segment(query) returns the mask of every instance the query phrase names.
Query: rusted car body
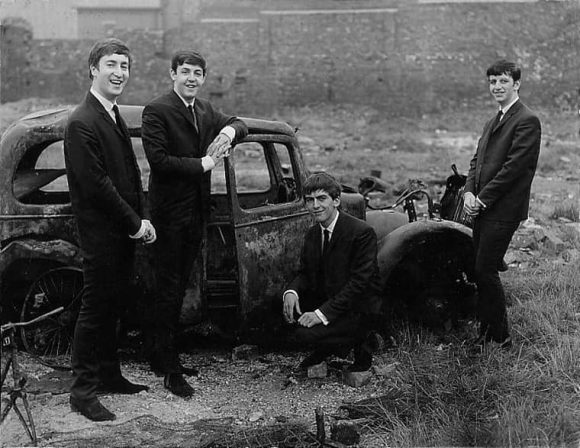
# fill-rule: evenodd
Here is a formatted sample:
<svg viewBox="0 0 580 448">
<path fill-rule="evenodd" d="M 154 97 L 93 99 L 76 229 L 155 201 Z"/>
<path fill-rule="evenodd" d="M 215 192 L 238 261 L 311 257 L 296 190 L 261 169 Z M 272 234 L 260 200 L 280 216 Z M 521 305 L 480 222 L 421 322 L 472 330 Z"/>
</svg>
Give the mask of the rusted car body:
<svg viewBox="0 0 580 448">
<path fill-rule="evenodd" d="M 193 269 L 181 316 L 183 325 L 193 325 L 208 319 L 220 323 L 223 329 L 242 335 L 266 329 L 270 331 L 281 324 L 281 293 L 296 271 L 303 233 L 312 222 L 301 199 L 302 186 L 308 172 L 294 132 L 286 123 L 244 118 L 250 132 L 221 167 L 215 169 L 212 178 L 211 212 L 205 245 Z M 70 329 L 74 322 L 82 281 L 80 270 L 82 256 L 79 246 L 66 183 L 62 139 L 70 108 L 33 114 L 18 120 L 4 134 L 0 142 L 0 286 L 3 319 L 30 318 L 62 305 L 72 310 L 64 313 L 57 325 Z M 471 230 L 457 223 L 429 217 L 410 222 L 406 213 L 393 210 L 367 210 L 365 198 L 359 192 L 344 190 L 342 206 L 352 214 L 368 221 L 376 230 L 379 240 L 379 263 L 385 291 L 385 308 L 394 303 L 394 297 L 404 297 L 405 303 L 426 302 L 425 294 L 444 285 L 450 290 L 470 281 Z M 149 168 L 141 146 L 140 133 L 142 106 L 123 106 L 120 110 L 128 125 L 143 177 L 143 186 L 147 187 Z M 136 274 L 140 287 L 136 289 L 143 297 L 137 301 L 143 306 L 154 287 L 148 249 L 140 245 Z"/>
</svg>

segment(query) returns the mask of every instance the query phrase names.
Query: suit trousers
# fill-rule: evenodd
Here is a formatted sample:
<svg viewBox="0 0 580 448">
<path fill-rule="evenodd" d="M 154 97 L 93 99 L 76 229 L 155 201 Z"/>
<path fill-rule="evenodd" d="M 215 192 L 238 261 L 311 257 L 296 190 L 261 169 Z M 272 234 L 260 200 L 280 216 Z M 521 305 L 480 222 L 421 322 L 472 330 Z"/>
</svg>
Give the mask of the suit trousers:
<svg viewBox="0 0 580 448">
<path fill-rule="evenodd" d="M 179 327 L 180 314 L 186 289 L 194 262 L 198 255 L 202 239 L 203 231 L 200 219 L 194 217 L 185 223 L 153 223 L 156 229 L 157 239 L 153 248 L 155 259 L 156 292 L 153 309 L 154 338 L 150 362 L 153 367 L 164 373 L 175 373 L 180 372 L 180 364 L 175 340 Z"/>
<path fill-rule="evenodd" d="M 508 320 L 507 316 L 505 294 L 499 274 L 498 267 L 502 265 L 502 261 L 510 243 L 512 237 L 519 225 L 519 221 L 505 221 L 487 220 L 483 218 L 477 218 L 474 223 L 473 236 L 475 259 L 475 275 L 478 292 L 477 314 L 480 322 L 480 335 L 487 339 L 502 343 L 509 335 Z"/>
<path fill-rule="evenodd" d="M 74 379 L 71 388 L 71 395 L 80 400 L 87 400 L 96 397 L 96 390 L 100 382 L 112 382 L 121 377 L 120 365 L 118 356 L 117 325 L 129 294 L 133 278 L 135 243 L 127 237 L 106 242 L 106 247 L 98 251 L 98 254 L 85 254 L 83 265 L 84 288 L 82 294 L 82 303 L 75 327 L 72 356 L 72 364 Z"/>
</svg>

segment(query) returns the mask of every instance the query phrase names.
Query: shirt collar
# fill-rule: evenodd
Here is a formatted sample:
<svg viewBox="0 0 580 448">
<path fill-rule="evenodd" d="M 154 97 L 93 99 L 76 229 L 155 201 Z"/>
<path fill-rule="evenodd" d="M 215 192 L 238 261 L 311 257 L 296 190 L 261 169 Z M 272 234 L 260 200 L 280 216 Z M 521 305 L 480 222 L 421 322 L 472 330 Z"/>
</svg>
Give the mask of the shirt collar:
<svg viewBox="0 0 580 448">
<path fill-rule="evenodd" d="M 186 108 L 190 106 L 194 107 L 195 97 L 191 102 L 187 102 L 178 92 L 174 90 L 175 94 L 179 97 L 186 107 Z"/>
<path fill-rule="evenodd" d="M 501 112 L 502 110 L 502 115 L 505 115 L 510 108 L 519 100 L 519 96 L 515 96 L 517 97 L 510 103 L 506 106 L 502 108 L 500 107 Z"/>
<path fill-rule="evenodd" d="M 108 113 L 111 113 L 112 110 L 114 105 L 116 105 L 116 102 L 112 102 L 107 99 L 100 94 L 92 87 L 90 89 L 90 93 L 100 102 Z"/>
<path fill-rule="evenodd" d="M 335 217 L 328 227 L 326 227 L 326 228 L 321 225 L 320 224 L 321 230 L 321 231 L 328 230 L 331 236 L 334 230 L 334 228 L 338 219 L 339 213 L 338 209 Z"/>
</svg>

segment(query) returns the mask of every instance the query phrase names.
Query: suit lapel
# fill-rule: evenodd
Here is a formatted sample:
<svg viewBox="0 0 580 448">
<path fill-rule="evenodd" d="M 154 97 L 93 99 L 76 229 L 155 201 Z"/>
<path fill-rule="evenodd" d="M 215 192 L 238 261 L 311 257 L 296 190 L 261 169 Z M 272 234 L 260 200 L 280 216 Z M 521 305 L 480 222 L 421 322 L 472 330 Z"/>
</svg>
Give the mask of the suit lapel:
<svg viewBox="0 0 580 448">
<path fill-rule="evenodd" d="M 98 112 L 114 131 L 122 137 L 125 141 L 130 140 L 129 132 L 123 120 L 122 121 L 121 126 L 124 126 L 124 129 L 117 125 L 101 103 L 93 94 L 89 92 L 87 96 L 87 103 L 97 112 Z"/>
<path fill-rule="evenodd" d="M 171 101 L 179 112 L 188 122 L 195 131 L 195 125 L 191 114 L 185 105 L 183 101 L 176 92 L 172 90 L 170 94 Z M 194 111 L 197 111 L 197 100 L 194 103 Z"/>
<path fill-rule="evenodd" d="M 344 212 L 339 212 L 339 215 L 331 236 L 329 244 L 327 251 L 328 258 L 330 258 L 329 255 L 336 245 L 336 243 L 342 236 L 345 230 L 344 216 Z"/>
<path fill-rule="evenodd" d="M 491 133 L 495 133 L 496 132 L 508 122 L 512 116 L 513 116 L 520 110 L 521 106 L 521 102 L 519 100 L 511 106 L 502 119 L 494 128 L 491 132 Z"/>
</svg>

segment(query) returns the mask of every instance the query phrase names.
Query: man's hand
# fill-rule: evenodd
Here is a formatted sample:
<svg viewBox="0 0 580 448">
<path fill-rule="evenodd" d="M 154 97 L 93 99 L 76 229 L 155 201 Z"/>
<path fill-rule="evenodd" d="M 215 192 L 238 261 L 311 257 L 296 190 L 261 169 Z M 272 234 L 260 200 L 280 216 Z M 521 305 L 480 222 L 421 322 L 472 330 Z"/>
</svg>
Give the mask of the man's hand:
<svg viewBox="0 0 580 448">
<path fill-rule="evenodd" d="M 300 308 L 298 297 L 295 293 L 291 292 L 287 292 L 284 297 L 283 308 L 283 314 L 286 322 L 291 323 L 295 322 L 294 318 L 294 314 L 295 310 L 300 316 L 302 314 Z"/>
<path fill-rule="evenodd" d="M 307 312 L 303 314 L 302 314 L 298 320 L 298 323 L 303 326 L 307 328 L 309 328 L 322 323 L 321 319 L 318 316 L 315 312 Z"/>
<path fill-rule="evenodd" d="M 469 216 L 477 216 L 482 208 L 481 203 L 477 201 L 475 195 L 469 191 L 464 194 L 464 209 Z"/>
<path fill-rule="evenodd" d="M 150 244 L 156 241 L 156 232 L 154 227 L 149 220 L 142 220 L 142 222 L 145 226 L 145 231 L 142 237 L 141 236 L 141 241 L 145 244 Z"/>
<path fill-rule="evenodd" d="M 217 162 L 225 157 L 229 156 L 231 148 L 231 141 L 229 137 L 223 133 L 219 133 L 209 146 L 207 150 L 206 155 L 210 156 L 214 161 L 217 165 Z"/>
</svg>

